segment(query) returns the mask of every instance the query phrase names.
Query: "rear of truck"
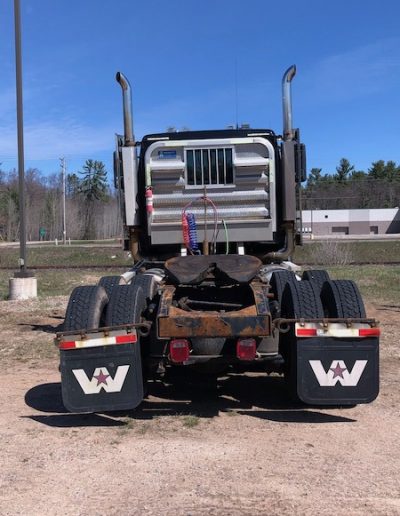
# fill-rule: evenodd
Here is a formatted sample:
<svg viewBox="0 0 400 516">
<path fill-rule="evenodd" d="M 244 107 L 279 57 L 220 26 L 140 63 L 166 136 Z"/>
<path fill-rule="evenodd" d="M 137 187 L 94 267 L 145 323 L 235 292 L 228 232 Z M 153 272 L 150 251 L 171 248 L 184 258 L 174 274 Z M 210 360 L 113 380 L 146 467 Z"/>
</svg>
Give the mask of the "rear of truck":
<svg viewBox="0 0 400 516">
<path fill-rule="evenodd" d="M 123 74 L 116 74 L 123 91 L 125 135 L 117 137 L 117 148 L 114 156 L 116 185 L 124 220 L 126 248 L 131 251 L 135 264 L 122 277 L 103 277 L 97 286 L 79 287 L 72 293 L 66 314 L 64 331 L 56 337 L 60 348 L 63 399 L 67 409 L 78 412 L 135 408 L 143 400 L 148 379 L 164 376 L 175 369 L 204 374 L 204 381 L 230 371 L 256 370 L 266 374 L 276 372 L 284 375 L 291 395 L 307 404 L 344 405 L 370 402 L 377 396 L 379 387 L 378 357 L 379 328 L 375 320 L 367 318 L 361 297 L 355 284 L 347 280 L 332 281 L 326 271 L 305 271 L 301 277 L 298 268 L 288 261 L 301 237 L 300 185 L 305 178 L 305 149 L 292 125 L 290 86 L 296 68 L 290 67 L 283 77 L 284 132 L 282 137 L 270 130 L 245 128 L 214 131 L 194 131 L 151 134 L 136 142 L 133 133 L 130 86 Z"/>
</svg>

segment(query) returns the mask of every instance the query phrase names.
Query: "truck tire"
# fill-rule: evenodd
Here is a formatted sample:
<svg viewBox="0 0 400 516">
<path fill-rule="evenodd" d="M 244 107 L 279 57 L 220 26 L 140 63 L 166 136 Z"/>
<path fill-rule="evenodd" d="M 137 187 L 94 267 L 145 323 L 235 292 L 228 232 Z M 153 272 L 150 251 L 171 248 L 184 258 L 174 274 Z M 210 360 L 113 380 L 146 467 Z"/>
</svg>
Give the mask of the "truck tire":
<svg viewBox="0 0 400 516">
<path fill-rule="evenodd" d="M 157 283 L 153 275 L 143 273 L 145 274 L 139 274 L 135 276 L 131 283 L 131 287 L 139 287 L 142 289 L 144 297 L 148 300 L 152 300 L 156 293 L 157 289 Z"/>
<path fill-rule="evenodd" d="M 114 287 L 108 304 L 105 318 L 106 326 L 110 326 L 128 324 L 134 324 L 140 322 L 140 317 L 146 306 L 146 299 L 140 285 L 119 285 Z"/>
<path fill-rule="evenodd" d="M 288 283 L 285 288 L 282 298 L 282 316 L 288 318 L 303 318 L 308 319 L 319 318 L 323 318 L 324 312 L 317 286 L 313 282 L 307 281 L 297 281 L 294 283 Z"/>
<path fill-rule="evenodd" d="M 106 291 L 108 296 L 110 297 L 113 289 L 117 284 L 118 286 L 121 279 L 121 276 L 115 276 L 105 276 L 99 279 L 98 285 L 102 286 Z"/>
<path fill-rule="evenodd" d="M 302 280 L 311 281 L 318 287 L 321 292 L 323 285 L 326 281 L 330 281 L 329 273 L 325 270 L 307 270 L 305 271 L 304 271 L 302 276 Z"/>
<path fill-rule="evenodd" d="M 352 280 L 335 280 L 324 283 L 321 293 L 321 299 L 325 310 L 326 316 L 334 318 L 366 318 L 366 312 L 362 298 L 357 286 Z"/>
<path fill-rule="evenodd" d="M 146 307 L 146 300 L 142 288 L 138 285 L 119 285 L 114 287 L 107 309 L 105 318 L 107 326 L 139 323 L 141 319 L 141 315 L 144 311 Z M 139 356 L 142 356 L 141 361 L 141 367 L 140 374 L 143 384 L 143 397 L 147 397 L 148 387 L 147 388 L 149 372 L 148 367 L 143 361 L 143 353 L 145 352 L 141 345 L 141 339 L 137 331 L 137 340 L 136 347 L 139 351 Z"/>
<path fill-rule="evenodd" d="M 271 291 L 274 295 L 277 302 L 281 305 L 282 298 L 283 294 L 285 288 L 288 283 L 297 283 L 296 275 L 292 271 L 284 270 L 276 271 L 272 274 L 270 282 L 271 287 Z"/>
<path fill-rule="evenodd" d="M 282 301 L 282 317 L 293 319 L 303 318 L 307 319 L 322 318 L 324 314 L 322 303 L 319 294 L 319 289 L 311 280 L 287 284 L 284 291 Z M 292 400 L 298 402 L 299 400 L 297 393 L 297 362 L 296 355 L 297 341 L 294 329 L 294 324 L 291 324 L 289 332 L 280 335 L 279 349 L 280 353 L 284 360 L 284 374 L 285 380 L 290 396 Z"/>
<path fill-rule="evenodd" d="M 105 289 L 101 286 L 81 286 L 74 289 L 70 297 L 67 308 L 63 328 L 64 331 L 70 331 L 74 330 L 98 328 L 102 320 L 102 316 L 109 299 Z"/>
</svg>

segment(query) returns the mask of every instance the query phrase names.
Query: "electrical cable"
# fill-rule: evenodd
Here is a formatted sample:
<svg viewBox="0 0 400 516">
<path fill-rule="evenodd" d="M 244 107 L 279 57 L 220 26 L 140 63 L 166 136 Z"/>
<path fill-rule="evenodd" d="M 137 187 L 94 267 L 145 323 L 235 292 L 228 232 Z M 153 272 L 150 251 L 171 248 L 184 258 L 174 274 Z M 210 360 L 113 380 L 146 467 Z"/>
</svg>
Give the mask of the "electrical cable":
<svg viewBox="0 0 400 516">
<path fill-rule="evenodd" d="M 229 238 L 228 231 L 227 227 L 226 222 L 223 218 L 222 221 L 222 223 L 224 227 L 225 232 L 226 250 L 225 254 L 228 255 L 229 253 Z"/>
</svg>

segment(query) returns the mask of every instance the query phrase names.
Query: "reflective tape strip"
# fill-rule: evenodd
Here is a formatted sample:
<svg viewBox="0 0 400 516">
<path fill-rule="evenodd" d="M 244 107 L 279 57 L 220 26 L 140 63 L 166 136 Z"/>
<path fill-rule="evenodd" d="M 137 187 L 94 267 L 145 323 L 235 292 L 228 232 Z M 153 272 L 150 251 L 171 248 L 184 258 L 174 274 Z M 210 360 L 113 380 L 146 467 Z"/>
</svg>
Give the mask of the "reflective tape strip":
<svg viewBox="0 0 400 516">
<path fill-rule="evenodd" d="M 95 347 L 115 345 L 119 344 L 136 343 L 137 341 L 137 337 L 136 332 L 131 332 L 133 333 L 127 334 L 110 336 L 106 336 L 90 338 L 72 340 L 66 341 L 62 340 L 58 342 L 58 347 L 63 350 L 70 349 L 77 349 Z"/>
<path fill-rule="evenodd" d="M 301 328 L 303 327 L 297 328 L 297 324 L 296 326 L 296 336 L 299 337 L 309 337 L 316 336 L 317 334 L 317 329 L 315 328 Z"/>
<path fill-rule="evenodd" d="M 355 323 L 351 327 L 347 327 L 341 323 L 330 323 L 326 326 L 324 326 L 320 323 L 305 323 L 303 326 L 296 322 L 295 327 L 295 335 L 300 338 L 319 337 L 353 338 L 360 338 L 373 336 L 380 337 L 380 328 L 375 327 L 373 328 L 367 325 L 359 323 L 360 324 Z"/>
<path fill-rule="evenodd" d="M 75 345 L 75 341 L 61 341 L 59 344 L 59 348 L 62 349 L 72 349 L 76 347 Z"/>
<path fill-rule="evenodd" d="M 380 328 L 364 328 L 359 330 L 359 335 L 360 337 L 375 336 L 380 336 Z"/>
</svg>

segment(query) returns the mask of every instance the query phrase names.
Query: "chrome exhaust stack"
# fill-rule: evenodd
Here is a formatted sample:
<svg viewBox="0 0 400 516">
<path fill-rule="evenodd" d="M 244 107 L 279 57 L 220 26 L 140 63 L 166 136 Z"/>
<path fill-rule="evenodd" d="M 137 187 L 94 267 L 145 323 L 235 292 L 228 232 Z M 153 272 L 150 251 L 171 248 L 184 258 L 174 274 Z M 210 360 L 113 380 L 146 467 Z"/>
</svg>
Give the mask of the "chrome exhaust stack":
<svg viewBox="0 0 400 516">
<path fill-rule="evenodd" d="M 295 178 L 296 172 L 296 158 L 297 136 L 292 124 L 292 113 L 291 82 L 296 73 L 296 66 L 292 65 L 285 72 L 282 79 L 283 128 L 283 141 L 281 146 L 282 160 L 282 223 L 281 228 L 284 232 L 285 236 L 285 240 L 282 248 L 277 251 L 268 253 L 261 258 L 264 263 L 273 262 L 279 262 L 289 259 L 294 251 L 296 230 L 295 226 L 296 216 L 296 183 Z"/>
<path fill-rule="evenodd" d="M 290 141 L 294 139 L 294 131 L 292 125 L 292 111 L 291 88 L 291 82 L 296 73 L 296 66 L 292 65 L 285 73 L 282 80 L 282 92 L 283 114 L 283 141 Z"/>
<path fill-rule="evenodd" d="M 130 84 L 128 80 L 121 72 L 117 72 L 116 77 L 117 82 L 119 83 L 122 89 L 123 99 L 123 105 L 124 127 L 125 146 L 131 147 L 135 145 L 135 141 L 133 131 L 132 101 L 132 97 L 131 88 Z"/>
</svg>

